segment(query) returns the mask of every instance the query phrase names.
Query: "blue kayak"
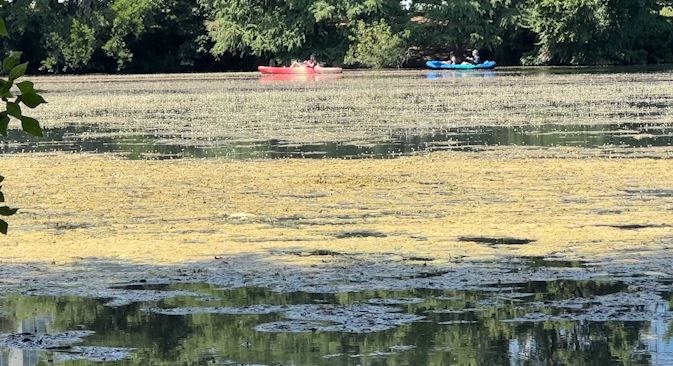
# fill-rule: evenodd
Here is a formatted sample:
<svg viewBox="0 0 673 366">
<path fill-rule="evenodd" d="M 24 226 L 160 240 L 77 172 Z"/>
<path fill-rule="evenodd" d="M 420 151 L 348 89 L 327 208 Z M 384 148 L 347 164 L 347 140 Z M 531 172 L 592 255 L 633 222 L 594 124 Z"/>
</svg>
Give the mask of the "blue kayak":
<svg viewBox="0 0 673 366">
<path fill-rule="evenodd" d="M 432 60 L 426 62 L 426 67 L 433 69 L 460 70 L 483 69 L 492 69 L 496 67 L 496 62 L 492 61 L 484 61 L 483 63 L 475 65 L 473 64 L 447 64 L 442 61 Z"/>
</svg>

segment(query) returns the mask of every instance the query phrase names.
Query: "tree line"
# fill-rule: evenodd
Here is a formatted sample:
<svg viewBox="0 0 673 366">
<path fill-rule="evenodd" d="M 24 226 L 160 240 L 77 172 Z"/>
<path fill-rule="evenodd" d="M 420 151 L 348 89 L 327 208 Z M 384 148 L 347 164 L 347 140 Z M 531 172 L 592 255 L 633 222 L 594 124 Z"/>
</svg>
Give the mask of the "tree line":
<svg viewBox="0 0 673 366">
<path fill-rule="evenodd" d="M 4 54 L 21 49 L 30 66 L 29 72 L 60 73 L 112 72 L 153 72 L 243 70 L 274 60 L 281 63 L 315 53 L 319 60 L 328 64 L 363 67 L 390 67 L 419 65 L 423 58 L 446 54 L 450 49 L 460 54 L 476 48 L 486 57 L 505 65 L 569 65 L 661 63 L 673 61 L 673 0 L 341 0 L 11 0 L 0 5 L 0 17 L 13 26 L 12 36 L 1 45 Z"/>
</svg>

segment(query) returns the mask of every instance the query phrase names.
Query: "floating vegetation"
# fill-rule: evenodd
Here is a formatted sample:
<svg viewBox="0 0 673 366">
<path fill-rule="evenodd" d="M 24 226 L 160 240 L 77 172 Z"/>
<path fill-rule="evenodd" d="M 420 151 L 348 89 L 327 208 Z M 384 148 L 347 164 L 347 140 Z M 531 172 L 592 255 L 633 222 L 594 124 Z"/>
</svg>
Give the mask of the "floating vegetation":
<svg viewBox="0 0 673 366">
<path fill-rule="evenodd" d="M 29 350 L 50 350 L 69 349 L 72 344 L 81 343 L 87 337 L 93 336 L 94 332 L 90 331 L 67 331 L 67 332 L 47 334 L 31 333 L 0 334 L 0 348 L 24 349 Z"/>
<path fill-rule="evenodd" d="M 568 354 L 575 358 L 588 358 L 600 351 L 604 360 L 663 356 L 671 343 L 665 332 L 656 332 L 657 327 L 667 327 L 673 323 L 673 315 L 668 304 L 671 298 L 648 290 L 627 289 L 624 283 L 609 281 L 582 281 L 560 280 L 501 284 L 501 292 L 476 290 L 454 291 L 414 289 L 393 291 L 377 290 L 335 294 L 280 293 L 258 288 L 224 290 L 201 284 L 163 286 L 166 291 L 192 291 L 213 299 L 216 306 L 197 306 L 193 298 L 178 298 L 146 302 L 147 307 L 130 305 L 122 311 L 104 305 L 104 300 L 75 297 L 11 295 L 0 302 L 11 313 L 0 318 L 0 329 L 20 327 L 46 330 L 52 333 L 8 333 L 0 335 L 0 361 L 23 356 L 46 362 L 109 362 L 122 361 L 127 365 L 168 364 L 191 362 L 202 364 L 263 365 L 300 363 L 320 366 L 351 365 L 354 359 L 380 359 L 419 365 L 429 357 L 441 360 L 449 356 L 459 363 L 493 363 L 506 357 L 523 357 L 518 349 L 529 347 L 524 355 L 538 355 L 546 363 Z M 575 342 L 562 342 L 566 337 L 585 340 L 585 347 L 577 347 Z M 58 329 L 83 327 L 92 331 L 63 332 Z M 672 288 L 664 282 L 661 289 Z M 321 304 L 309 303 L 320 299 Z M 57 313 L 53 309 L 67 309 Z"/>
<path fill-rule="evenodd" d="M 419 298 L 374 298 L 376 299 L 371 299 L 366 302 L 373 305 L 392 305 L 390 306 L 407 305 L 418 304 L 423 302 L 426 300 Z"/>
<path fill-rule="evenodd" d="M 213 314 L 236 315 L 256 315 L 276 313 L 286 310 L 286 306 L 268 305 L 254 305 L 240 308 L 226 307 L 202 307 L 180 308 L 150 308 L 145 310 L 147 311 L 164 315 L 174 315 L 178 316 L 192 314 Z"/>
<path fill-rule="evenodd" d="M 536 312 L 529 313 L 521 317 L 505 320 L 509 322 L 521 322 L 530 321 L 534 322 L 547 321 L 592 321 L 596 322 L 613 321 L 640 321 L 644 322 L 656 320 L 673 320 L 673 313 L 667 303 L 659 294 L 643 292 L 632 293 L 620 292 L 618 293 L 586 298 L 576 298 L 538 303 L 533 303 L 529 305 L 542 309 L 562 309 L 568 311 L 559 314 Z"/>
<path fill-rule="evenodd" d="M 51 99 L 40 116 L 47 126 L 62 131 L 61 138 L 74 138 L 72 151 L 80 151 L 87 138 L 108 138 L 102 144 L 118 151 L 116 143 L 128 136 L 150 135 L 154 138 L 131 142 L 123 150 L 136 157 L 148 152 L 143 146 L 174 144 L 178 153 L 190 144 L 201 147 L 221 142 L 251 144 L 261 141 L 279 141 L 287 147 L 325 143 L 366 146 L 409 138 L 425 152 L 440 150 L 453 138 L 467 151 L 426 154 L 390 160 L 244 161 L 186 159 L 178 162 L 127 161 L 107 155 L 61 154 L 50 156 L 31 154 L 2 155 L 3 174 L 12 178 L 4 184 L 17 187 L 11 200 L 24 209 L 14 219 L 15 233 L 5 241 L 0 258 L 14 262 L 37 260 L 69 262 L 79 258 L 102 257 L 143 262 L 182 262 L 252 251 L 280 252 L 300 245 L 300 252 L 327 250 L 339 253 L 398 253 L 400 257 L 431 258 L 436 263 L 491 259 L 504 255 L 544 256 L 559 252 L 573 259 L 611 257 L 634 247 L 656 248 L 671 234 L 668 226 L 626 231 L 610 225 L 673 223 L 673 211 L 667 208 L 673 165 L 667 157 L 672 156 L 670 118 L 671 90 L 671 73 L 558 75 L 518 72 L 501 73 L 490 79 L 460 79 L 424 80 L 418 72 L 355 75 L 324 83 L 260 84 L 248 75 L 147 76 L 130 83 L 128 77 L 86 76 L 41 79 Z M 536 240 L 535 245 L 504 245 L 457 240 L 476 235 L 494 239 L 507 238 Z M 344 256 L 288 256 L 276 260 L 315 265 Z M 10 141 L 2 145 L 3 151 L 18 152 L 31 148 Z M 414 155 L 418 148 L 411 147 L 394 156 Z M 427 134 L 442 135 L 438 140 L 424 138 Z M 457 92 L 447 99 L 446 86 Z M 249 154 L 253 159 L 272 156 Z M 596 152 L 583 146 L 600 147 Z M 613 156 L 629 159 L 602 159 Z M 172 177 L 169 183 L 159 177 Z"/>
<path fill-rule="evenodd" d="M 597 225 L 600 226 L 606 226 L 624 230 L 635 230 L 653 228 L 660 228 L 673 227 L 673 225 L 665 224 L 616 224 L 614 225 Z"/>
<path fill-rule="evenodd" d="M 133 355 L 134 349 L 126 348 L 96 347 L 89 347 L 75 346 L 65 350 L 60 350 L 54 353 L 54 362 L 78 361 L 79 360 L 97 362 L 112 362 L 124 360 L 129 358 Z"/>
<path fill-rule="evenodd" d="M 287 141 L 298 143 L 329 141 L 381 141 L 389 139 L 390 131 L 409 129 L 429 131 L 445 127 L 562 125 L 669 122 L 673 108 L 671 73 L 605 74 L 557 74 L 496 72 L 493 78 L 450 78 L 426 81 L 424 72 L 395 72 L 393 82 L 387 73 L 350 73 L 340 80 L 304 83 L 260 83 L 255 74 L 160 75 L 134 78 L 132 84 L 125 76 L 98 76 L 38 78 L 34 81 L 43 88 L 50 102 L 37 112 L 47 128 L 60 127 L 70 124 L 95 124 L 137 135 L 161 135 L 165 139 L 188 139 L 196 141 L 227 140 Z M 451 96 L 447 98 L 446 89 L 451 89 Z"/>
<path fill-rule="evenodd" d="M 673 197 L 673 189 L 647 189 L 639 190 L 627 189 L 623 191 L 633 196 L 646 197 L 652 198 L 669 197 Z"/>
<path fill-rule="evenodd" d="M 385 306 L 361 305 L 356 304 L 345 306 L 315 305 L 300 305 L 290 306 L 283 312 L 283 316 L 289 320 L 260 324 L 254 328 L 258 331 L 265 332 L 330 332 L 353 333 L 363 333 L 378 332 L 394 328 L 398 326 L 422 320 L 425 317 L 403 313 L 401 309 Z"/>
<path fill-rule="evenodd" d="M 458 238 L 459 241 L 493 245 L 522 245 L 531 243 L 535 241 L 531 239 L 526 239 L 507 237 L 498 238 L 488 237 L 462 236 Z"/>
<path fill-rule="evenodd" d="M 205 299 L 202 294 L 186 291 L 165 291 L 143 290 L 133 290 L 85 287 L 69 288 L 49 287 L 51 288 L 29 289 L 25 290 L 24 292 L 33 296 L 76 296 L 92 298 L 108 299 L 105 305 L 112 307 L 118 307 L 140 302 L 155 301 L 178 297 L 192 297 Z"/>
<path fill-rule="evenodd" d="M 297 255 L 302 256 L 338 256 L 343 255 L 345 254 L 341 253 L 335 251 L 323 249 L 317 249 L 319 250 L 315 250 L 307 252 L 300 252 L 296 253 Z"/>
<path fill-rule="evenodd" d="M 628 74 L 547 74 L 532 72 L 496 72 L 492 78 L 479 79 L 450 77 L 438 80 L 425 80 L 419 72 L 397 72 L 393 83 L 389 74 L 369 72 L 349 74 L 341 80 L 305 83 L 262 84 L 253 74 L 192 75 L 188 76 L 160 75 L 144 77 L 131 83 L 124 76 L 72 76 L 36 79 L 50 102 L 36 112 L 47 130 L 47 139 L 31 140 L 10 131 L 9 139 L 2 142 L 2 153 L 67 151 L 71 152 L 110 153 L 134 159 L 162 159 L 216 157 L 236 159 L 291 158 L 340 158 L 395 157 L 435 151 L 478 151 L 486 147 L 505 146 L 551 147 L 568 146 L 600 148 L 611 154 L 620 154 L 618 147 L 637 148 L 670 147 L 673 142 L 673 131 L 670 126 L 673 104 L 670 72 Z M 452 90 L 450 98 L 444 91 Z"/>
<path fill-rule="evenodd" d="M 304 305 L 290 306 L 287 311 L 283 312 L 283 316 L 291 320 L 302 321 L 304 320 L 323 324 L 315 330 L 318 331 L 356 333 L 362 333 L 382 331 L 401 325 L 410 323 L 424 319 L 424 317 L 403 313 L 402 309 L 386 306 L 378 306 L 354 304 L 345 306 L 313 305 Z M 264 331 L 273 331 L 274 327 L 272 323 L 259 325 L 256 329 Z M 323 322 L 334 323 L 332 324 L 326 324 Z"/>
<path fill-rule="evenodd" d="M 397 364 L 497 364 L 503 361 L 569 364 L 599 354 L 608 362 L 646 363 L 671 345 L 660 328 L 670 327 L 671 227 L 673 220 L 673 145 L 671 73 L 558 75 L 518 72 L 495 73 L 492 78 L 424 78 L 424 72 L 350 74 L 341 80 L 264 84 L 246 75 L 101 76 L 40 79 L 51 103 L 39 113 L 54 140 L 21 140 L 13 136 L 0 146 L 2 166 L 13 204 L 24 209 L 12 220 L 13 233 L 0 244 L 0 330 L 6 342 L 0 349 L 0 365 L 18 353 L 45 361 L 56 360 L 116 360 L 132 365 L 188 363 L 345 365 L 393 362 Z M 88 329 L 96 335 L 79 337 L 69 329 Z M 56 348 L 32 350 L 38 343 L 51 344 Z"/>
<path fill-rule="evenodd" d="M 335 237 L 340 239 L 349 238 L 366 238 L 370 237 L 379 238 L 384 238 L 388 236 L 388 235 L 384 233 L 371 230 L 356 230 L 352 231 L 347 231 L 336 233 Z"/>
<path fill-rule="evenodd" d="M 222 140 L 197 140 L 178 137 L 167 138 L 161 135 L 128 135 L 122 131 L 110 130 L 101 133 L 99 125 L 73 125 L 47 130 L 48 138 L 34 138 L 16 131 L 11 132 L 8 139 L 1 147 L 0 154 L 65 152 L 105 154 L 138 160 L 159 160 L 189 158 L 221 158 L 243 160 L 296 158 L 309 159 L 342 158 L 346 159 L 393 158 L 426 154 L 431 152 L 450 151 L 482 152 L 507 147 L 524 147 L 532 149 L 575 147 L 598 151 L 607 156 L 623 156 L 632 155 L 640 149 L 656 147 L 670 150 L 673 143 L 673 127 L 630 123 L 617 125 L 564 126 L 560 125 L 495 127 L 486 125 L 458 128 L 439 128 L 428 132 L 411 129 L 392 131 L 386 140 L 375 139 L 370 141 L 337 141 L 314 143 L 300 143 L 278 140 L 248 140 L 238 141 L 226 138 Z M 326 193 L 304 193 L 295 197 L 308 199 L 323 197 Z"/>
<path fill-rule="evenodd" d="M 561 260 L 553 258 L 539 257 L 532 256 L 530 257 L 523 258 L 523 263 L 528 266 L 534 267 L 563 268 L 579 268 L 586 267 L 587 263 L 583 261 L 575 261 Z"/>
</svg>

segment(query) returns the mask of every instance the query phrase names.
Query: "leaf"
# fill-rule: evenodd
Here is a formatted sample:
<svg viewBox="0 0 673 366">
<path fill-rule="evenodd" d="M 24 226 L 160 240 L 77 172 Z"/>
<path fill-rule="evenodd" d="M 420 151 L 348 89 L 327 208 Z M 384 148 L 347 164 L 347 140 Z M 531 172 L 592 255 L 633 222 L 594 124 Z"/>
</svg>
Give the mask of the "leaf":
<svg viewBox="0 0 673 366">
<path fill-rule="evenodd" d="M 10 120 L 10 119 L 6 113 L 7 112 L 3 112 L 0 116 L 0 134 L 4 136 L 7 136 L 7 131 Z M 2 181 L 1 179 L 0 182 Z"/>
<path fill-rule="evenodd" d="M 4 181 L 5 177 L 4 179 L 4 176 L 0 176 L 0 183 Z"/>
<path fill-rule="evenodd" d="M 13 68 L 19 64 L 22 54 L 22 52 L 15 51 L 10 53 L 10 55 L 5 58 L 2 63 L 3 71 L 6 72 L 10 71 Z"/>
<path fill-rule="evenodd" d="M 5 198 L 3 193 L 0 190 L 0 203 L 5 202 Z"/>
<path fill-rule="evenodd" d="M 34 83 L 30 81 L 23 81 L 16 84 L 22 94 L 25 94 L 36 93 L 35 89 L 34 88 Z"/>
<path fill-rule="evenodd" d="M 9 34 L 7 30 L 6 25 L 3 19 L 0 19 L 0 37 L 9 37 Z"/>
<path fill-rule="evenodd" d="M 0 98 L 11 98 L 14 96 L 13 95 L 10 91 L 11 87 L 13 86 L 13 82 L 0 79 Z"/>
<path fill-rule="evenodd" d="M 0 90 L 0 98 L 5 98 L 10 99 L 8 98 L 13 98 L 14 96 L 10 91 Z"/>
<path fill-rule="evenodd" d="M 7 102 L 6 107 L 7 112 L 9 115 L 19 119 L 23 116 L 22 115 L 21 108 L 19 104 L 12 102 Z"/>
<path fill-rule="evenodd" d="M 20 119 L 22 123 L 22 127 L 24 131 L 34 136 L 42 137 L 43 135 L 42 130 L 37 120 L 29 117 L 23 116 Z"/>
<path fill-rule="evenodd" d="M 9 91 L 13 85 L 13 83 L 9 81 L 2 79 L 0 79 L 0 93 L 4 93 L 5 91 Z"/>
<path fill-rule="evenodd" d="M 6 105 L 6 110 L 8 115 L 11 116 L 15 117 L 18 119 L 22 118 L 22 113 L 21 108 L 19 104 L 14 102 L 7 102 Z"/>
<path fill-rule="evenodd" d="M 28 64 L 27 62 L 22 64 L 21 64 L 12 68 L 10 72 L 9 73 L 9 79 L 11 80 L 15 80 L 26 74 Z"/>
<path fill-rule="evenodd" d="M 14 208 L 11 208 L 7 206 L 3 206 L 1 207 L 0 208 L 0 216 L 11 216 L 18 212 L 18 209 Z"/>
<path fill-rule="evenodd" d="M 6 235 L 8 231 L 8 225 L 6 221 L 0 219 L 0 233 Z"/>
<path fill-rule="evenodd" d="M 35 108 L 41 104 L 46 103 L 47 103 L 43 98 L 43 97 L 38 94 L 34 92 L 30 92 L 32 93 L 25 93 L 20 96 L 17 101 L 23 102 L 24 104 L 30 108 Z"/>
</svg>

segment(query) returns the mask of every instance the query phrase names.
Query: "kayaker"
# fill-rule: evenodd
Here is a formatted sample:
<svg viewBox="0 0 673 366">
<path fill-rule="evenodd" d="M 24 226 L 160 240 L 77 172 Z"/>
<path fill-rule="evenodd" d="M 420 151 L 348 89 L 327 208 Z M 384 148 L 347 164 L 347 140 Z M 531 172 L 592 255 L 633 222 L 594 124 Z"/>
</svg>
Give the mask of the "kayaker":
<svg viewBox="0 0 673 366">
<path fill-rule="evenodd" d="M 454 52 L 452 50 L 449 55 L 449 59 L 445 61 L 442 61 L 442 63 L 447 64 L 453 65 L 458 64 L 458 62 L 457 57 L 456 57 Z"/>
<path fill-rule="evenodd" d="M 308 60 L 302 61 L 304 62 L 294 61 L 291 66 L 292 67 L 308 67 L 313 68 L 318 65 L 318 63 L 315 54 L 311 54 Z"/>
<path fill-rule="evenodd" d="M 472 64 L 476 65 L 481 64 L 481 59 L 479 53 L 480 52 L 476 49 L 475 48 L 472 52 L 472 56 L 471 57 L 469 56 L 465 58 L 470 62 L 463 62 L 463 64 Z"/>
</svg>

